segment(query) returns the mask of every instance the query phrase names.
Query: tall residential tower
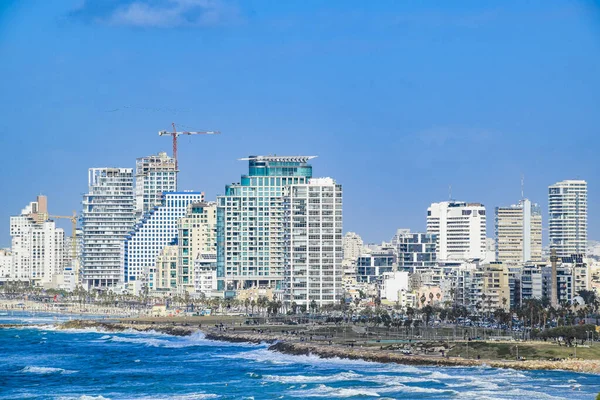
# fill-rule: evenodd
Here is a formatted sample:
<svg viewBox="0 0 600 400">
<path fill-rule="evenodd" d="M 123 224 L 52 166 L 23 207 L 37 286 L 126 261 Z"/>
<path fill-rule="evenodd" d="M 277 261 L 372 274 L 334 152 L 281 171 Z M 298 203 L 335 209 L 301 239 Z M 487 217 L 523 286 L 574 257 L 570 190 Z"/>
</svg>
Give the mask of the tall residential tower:
<svg viewBox="0 0 600 400">
<path fill-rule="evenodd" d="M 136 212 L 140 218 L 155 207 L 161 204 L 163 192 L 164 193 L 177 191 L 177 173 L 174 159 L 170 157 L 164 151 L 158 154 L 136 159 L 135 189 L 136 203 Z"/>
<path fill-rule="evenodd" d="M 83 196 L 82 229 L 82 277 L 84 285 L 90 288 L 108 288 L 116 286 L 121 280 L 123 276 L 123 250 L 125 237 L 129 234 L 135 223 L 135 201 L 133 187 L 133 172 L 131 168 L 90 168 L 88 176 L 89 192 Z"/>
<path fill-rule="evenodd" d="M 568 257 L 575 254 L 581 254 L 585 255 L 587 243 L 587 182 L 583 180 L 565 180 L 549 186 L 549 233 L 550 249 L 556 249 L 556 254 L 559 258 L 564 257 Z"/>
<path fill-rule="evenodd" d="M 540 207 L 527 199 L 523 199 L 516 205 L 512 205 L 508 207 L 496 207 L 495 212 L 495 238 L 496 260 L 505 263 L 520 263 L 532 261 L 535 262 L 542 260 L 542 219 Z"/>
</svg>

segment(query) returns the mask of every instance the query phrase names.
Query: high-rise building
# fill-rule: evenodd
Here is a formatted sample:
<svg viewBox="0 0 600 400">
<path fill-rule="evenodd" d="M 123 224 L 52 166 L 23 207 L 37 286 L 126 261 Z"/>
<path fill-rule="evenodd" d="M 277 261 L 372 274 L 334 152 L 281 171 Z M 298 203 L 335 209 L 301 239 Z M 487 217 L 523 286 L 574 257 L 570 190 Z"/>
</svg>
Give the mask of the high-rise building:
<svg viewBox="0 0 600 400">
<path fill-rule="evenodd" d="M 587 182 L 583 180 L 565 180 L 549 186 L 549 234 L 550 248 L 555 249 L 558 257 L 568 257 L 575 254 L 581 254 L 585 255 L 587 243 Z"/>
<path fill-rule="evenodd" d="M 124 282 L 142 281 L 142 284 L 148 284 L 149 289 L 153 288 L 156 259 L 163 247 L 171 243 L 175 244 L 177 236 L 179 219 L 185 217 L 189 205 L 204 200 L 204 193 L 198 192 L 174 192 L 165 193 L 161 204 L 156 206 L 142 217 L 127 236 L 124 245 Z"/>
<path fill-rule="evenodd" d="M 170 157 L 164 151 L 158 154 L 136 159 L 135 189 L 136 205 L 136 211 L 139 217 L 150 211 L 156 206 L 160 205 L 164 193 L 177 191 L 177 172 L 174 158 Z"/>
<path fill-rule="evenodd" d="M 232 290 L 256 287 L 268 287 L 280 289 L 284 278 L 286 237 L 283 227 L 285 217 L 283 203 L 283 190 L 285 186 L 306 184 L 312 176 L 312 167 L 307 161 L 315 157 L 303 156 L 251 156 L 245 159 L 249 164 L 248 175 L 242 175 L 240 183 L 234 183 L 226 186 L 225 195 L 217 197 L 217 277 L 219 290 Z"/>
<path fill-rule="evenodd" d="M 54 221 L 48 220 L 47 201 L 46 196 L 38 196 L 36 201 L 31 203 L 21 211 L 21 215 L 10 217 L 10 230 L 12 238 L 12 245 L 13 261 L 10 279 L 23 280 L 28 280 L 33 284 L 39 286 L 50 286 L 55 276 L 62 274 L 64 267 L 64 232 L 62 228 L 57 228 Z"/>
<path fill-rule="evenodd" d="M 516 205 L 512 205 L 508 207 L 496 207 L 495 212 L 495 237 L 496 259 L 498 262 L 518 264 L 531 261 L 536 262 L 542 260 L 542 219 L 540 207 L 527 199 L 523 199 Z"/>
<path fill-rule="evenodd" d="M 427 233 L 437 235 L 437 260 L 450 260 L 485 259 L 486 255 L 486 210 L 483 204 L 450 201 L 448 202 L 432 203 L 427 212 Z"/>
<path fill-rule="evenodd" d="M 353 232 L 347 232 L 343 238 L 343 260 L 348 261 L 355 262 L 360 255 L 362 254 L 363 250 L 363 241 L 361 237 L 357 233 Z"/>
<path fill-rule="evenodd" d="M 342 261 L 343 257 L 342 236 L 342 187 L 330 178 L 312 178 L 306 183 L 292 184 L 284 188 L 285 230 L 286 243 L 285 252 L 285 270 L 284 301 L 288 304 L 294 303 L 309 306 L 314 301 L 319 306 L 336 303 L 342 295 Z"/>
<path fill-rule="evenodd" d="M 196 202 L 188 205 L 185 217 L 178 220 L 178 289 L 187 291 L 190 293 L 196 292 L 198 285 L 205 289 L 204 281 L 201 284 L 195 276 L 196 271 L 206 271 L 207 263 L 200 262 L 200 266 L 196 264 L 196 260 L 201 258 L 201 261 L 212 259 L 213 263 L 216 262 L 216 254 L 217 250 L 216 245 L 216 202 Z"/>
<path fill-rule="evenodd" d="M 436 246 L 437 238 L 436 234 L 426 233 L 413 233 L 408 229 L 398 229 L 391 241 L 391 245 L 396 249 L 397 257 L 398 270 L 411 272 L 412 273 L 430 270 L 436 266 L 436 256 L 437 250 Z"/>
<path fill-rule="evenodd" d="M 82 277 L 84 285 L 90 288 L 107 288 L 116 286 L 123 278 L 123 250 L 125 237 L 129 234 L 135 223 L 135 199 L 133 189 L 133 172 L 131 168 L 90 168 L 88 175 L 89 192 L 83 196 L 82 229 Z"/>
<path fill-rule="evenodd" d="M 358 257 L 357 262 L 357 281 L 370 283 L 381 282 L 385 273 L 397 271 L 397 254 L 395 249 L 391 248 L 387 248 L 379 250 L 375 250 L 370 253 L 364 254 Z"/>
</svg>

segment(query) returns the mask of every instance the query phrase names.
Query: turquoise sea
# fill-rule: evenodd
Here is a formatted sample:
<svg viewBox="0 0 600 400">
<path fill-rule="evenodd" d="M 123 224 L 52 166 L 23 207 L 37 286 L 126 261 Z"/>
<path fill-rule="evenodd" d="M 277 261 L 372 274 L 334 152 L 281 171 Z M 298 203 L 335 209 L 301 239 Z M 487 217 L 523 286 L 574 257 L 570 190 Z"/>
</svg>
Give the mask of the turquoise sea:
<svg viewBox="0 0 600 400">
<path fill-rule="evenodd" d="M 521 371 L 486 368 L 444 368 L 418 367 L 334 359 L 326 360 L 311 356 L 290 356 L 268 351 L 265 345 L 243 345 L 208 341 L 200 334 L 184 338 L 152 333 L 116 333 L 87 330 L 57 331 L 51 324 L 62 317 L 45 314 L 10 313 L 0 315 L 0 323 L 22 323 L 24 327 L 16 329 L 0 329 L 0 399 L 273 399 L 345 398 L 350 399 L 593 399 L 600 390 L 600 376 L 557 371 Z M 26 326 L 33 323 L 46 325 L 42 327 Z"/>
</svg>

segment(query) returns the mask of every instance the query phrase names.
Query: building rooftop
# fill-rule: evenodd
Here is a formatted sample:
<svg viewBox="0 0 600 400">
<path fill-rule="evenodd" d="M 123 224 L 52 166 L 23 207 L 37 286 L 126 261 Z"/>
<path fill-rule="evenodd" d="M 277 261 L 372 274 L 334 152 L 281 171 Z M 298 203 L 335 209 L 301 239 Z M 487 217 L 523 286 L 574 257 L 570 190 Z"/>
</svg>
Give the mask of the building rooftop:
<svg viewBox="0 0 600 400">
<path fill-rule="evenodd" d="M 246 158 L 241 158 L 237 160 L 242 161 L 262 161 L 283 162 L 307 162 L 308 160 L 316 158 L 318 156 L 278 156 L 274 155 L 272 156 L 250 156 Z"/>
</svg>

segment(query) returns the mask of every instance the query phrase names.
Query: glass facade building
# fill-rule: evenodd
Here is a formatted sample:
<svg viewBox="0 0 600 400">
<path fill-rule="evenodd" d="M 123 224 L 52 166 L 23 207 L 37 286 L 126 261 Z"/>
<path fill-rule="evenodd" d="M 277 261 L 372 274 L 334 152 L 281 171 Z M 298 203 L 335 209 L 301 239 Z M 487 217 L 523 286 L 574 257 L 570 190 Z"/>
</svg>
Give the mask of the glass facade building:
<svg viewBox="0 0 600 400">
<path fill-rule="evenodd" d="M 312 166 L 307 162 L 314 157 L 306 156 L 251 156 L 241 160 L 248 161 L 248 174 L 241 176 L 240 182 L 226 186 L 225 195 L 217 197 L 217 270 L 218 290 L 234 290 L 255 287 L 268 287 L 281 289 L 284 276 L 286 236 L 284 230 L 284 222 L 283 187 L 291 185 L 306 184 L 312 176 Z"/>
</svg>

